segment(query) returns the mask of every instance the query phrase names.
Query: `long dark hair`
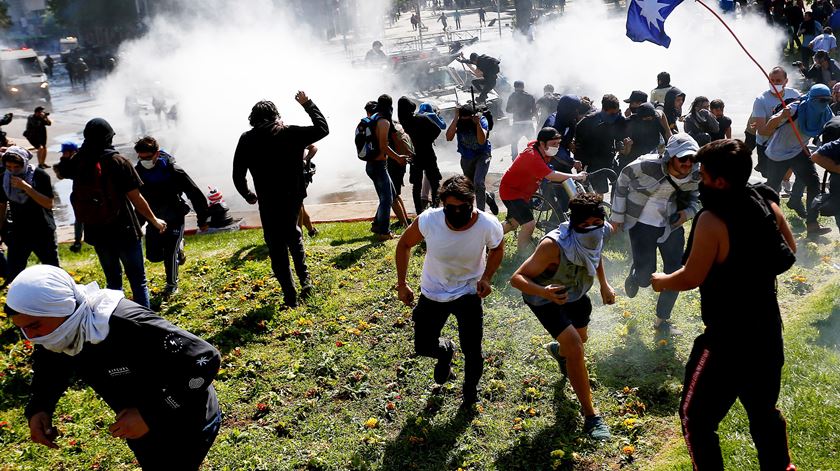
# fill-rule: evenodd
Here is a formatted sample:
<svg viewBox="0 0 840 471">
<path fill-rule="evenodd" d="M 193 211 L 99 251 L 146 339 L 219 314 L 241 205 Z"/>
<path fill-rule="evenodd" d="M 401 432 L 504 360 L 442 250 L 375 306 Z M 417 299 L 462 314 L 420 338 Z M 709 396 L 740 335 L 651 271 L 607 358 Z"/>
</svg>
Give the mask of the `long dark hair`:
<svg viewBox="0 0 840 471">
<path fill-rule="evenodd" d="M 275 122 L 279 117 L 279 113 L 274 103 L 267 100 L 261 100 L 254 105 L 248 118 L 250 125 L 254 127 L 267 122 Z"/>
</svg>

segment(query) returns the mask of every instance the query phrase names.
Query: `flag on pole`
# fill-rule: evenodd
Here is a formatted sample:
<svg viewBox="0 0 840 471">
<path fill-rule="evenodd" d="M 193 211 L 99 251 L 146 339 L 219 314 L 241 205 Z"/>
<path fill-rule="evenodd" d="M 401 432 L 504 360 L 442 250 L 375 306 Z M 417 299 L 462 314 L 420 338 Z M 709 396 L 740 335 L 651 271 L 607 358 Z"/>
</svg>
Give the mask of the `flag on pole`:
<svg viewBox="0 0 840 471">
<path fill-rule="evenodd" d="M 668 48 L 672 39 L 664 32 L 664 24 L 666 19 L 683 0 L 630 0 L 626 25 L 626 35 L 635 42 L 649 41 Z"/>
</svg>

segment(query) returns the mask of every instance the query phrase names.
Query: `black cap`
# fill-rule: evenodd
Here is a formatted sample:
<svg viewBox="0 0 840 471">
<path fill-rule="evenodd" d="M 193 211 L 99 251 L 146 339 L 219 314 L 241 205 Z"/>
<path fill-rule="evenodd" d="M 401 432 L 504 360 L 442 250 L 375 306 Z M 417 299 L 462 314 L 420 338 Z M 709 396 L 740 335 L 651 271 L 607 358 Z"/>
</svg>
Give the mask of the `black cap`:
<svg viewBox="0 0 840 471">
<path fill-rule="evenodd" d="M 641 118 L 648 117 L 656 117 L 656 110 L 653 104 L 645 102 L 638 107 L 635 114 Z"/>
<path fill-rule="evenodd" d="M 551 140 L 558 139 L 562 138 L 562 136 L 555 128 L 549 127 L 545 127 L 540 130 L 537 137 L 537 141 L 542 142 L 546 142 Z"/>
<path fill-rule="evenodd" d="M 648 95 L 642 91 L 636 90 L 631 93 L 631 95 L 628 99 L 624 100 L 625 103 L 638 102 L 644 102 L 648 101 Z"/>
</svg>

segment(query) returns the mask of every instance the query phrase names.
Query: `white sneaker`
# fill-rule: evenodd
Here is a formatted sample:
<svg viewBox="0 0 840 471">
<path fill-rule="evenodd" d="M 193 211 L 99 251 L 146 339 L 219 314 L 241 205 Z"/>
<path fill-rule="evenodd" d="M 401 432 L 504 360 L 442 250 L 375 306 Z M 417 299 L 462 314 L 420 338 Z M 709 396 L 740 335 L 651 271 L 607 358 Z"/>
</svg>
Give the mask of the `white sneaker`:
<svg viewBox="0 0 840 471">
<path fill-rule="evenodd" d="M 781 182 L 783 196 L 788 197 L 789 197 L 790 194 L 792 190 L 792 186 L 791 182 L 788 180 L 786 181 L 782 181 L 782 184 Z"/>
</svg>

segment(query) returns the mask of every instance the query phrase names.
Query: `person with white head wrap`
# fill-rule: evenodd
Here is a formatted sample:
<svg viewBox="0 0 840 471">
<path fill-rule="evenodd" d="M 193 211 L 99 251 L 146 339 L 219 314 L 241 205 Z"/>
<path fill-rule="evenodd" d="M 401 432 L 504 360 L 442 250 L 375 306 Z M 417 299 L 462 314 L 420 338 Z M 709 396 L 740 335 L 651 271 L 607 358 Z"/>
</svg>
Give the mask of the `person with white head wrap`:
<svg viewBox="0 0 840 471">
<path fill-rule="evenodd" d="M 31 395 L 25 411 L 33 441 L 55 449 L 57 434 L 51 419 L 57 403 L 75 376 L 90 386 L 116 413 L 116 421 L 107 428 L 113 437 L 125 439 L 143 469 L 198 470 L 218 432 L 221 418 L 216 392 L 211 384 L 217 373 L 221 359 L 218 351 L 205 341 L 171 324 L 148 309 L 125 298 L 121 291 L 100 289 L 96 283 L 80 285 L 66 272 L 58 267 L 38 265 L 23 270 L 9 287 L 5 310 L 27 339 L 34 344 Z"/>
<path fill-rule="evenodd" d="M 58 266 L 59 262 L 55 231 L 56 227 L 52 211 L 54 195 L 50 176 L 42 169 L 29 164 L 32 155 L 27 149 L 17 146 L 11 146 L 2 154 L 2 161 L 5 171 L 0 179 L 2 186 L 0 193 L 0 231 L 4 231 L 4 239 L 9 249 L 7 271 L 2 274 L 8 284 L 25 267 L 30 255 L 34 252 L 41 263 Z"/>
</svg>

